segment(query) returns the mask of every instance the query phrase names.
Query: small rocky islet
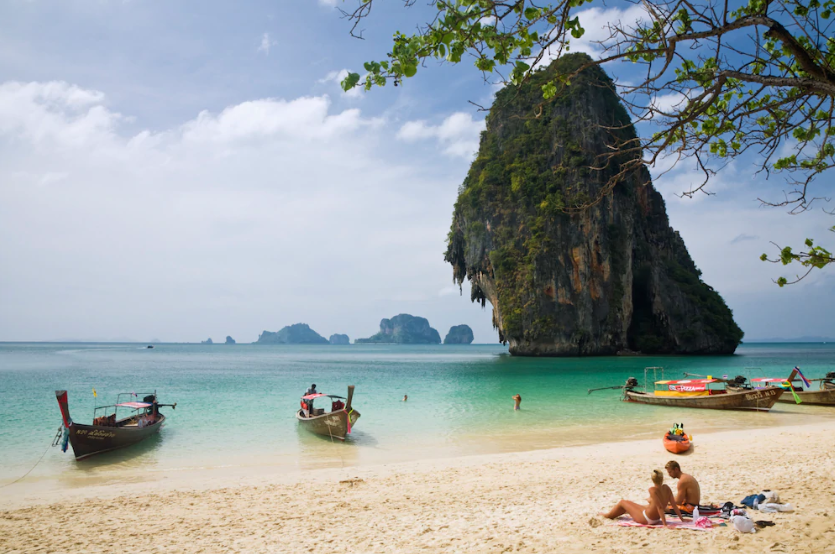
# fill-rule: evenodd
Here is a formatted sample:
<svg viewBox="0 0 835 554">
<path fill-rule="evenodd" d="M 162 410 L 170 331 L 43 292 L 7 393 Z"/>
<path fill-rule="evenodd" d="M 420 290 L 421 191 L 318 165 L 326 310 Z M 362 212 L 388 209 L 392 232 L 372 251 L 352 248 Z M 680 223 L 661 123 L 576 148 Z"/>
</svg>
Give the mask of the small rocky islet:
<svg viewBox="0 0 835 554">
<path fill-rule="evenodd" d="M 414 316 L 407 314 L 399 314 L 390 319 L 385 318 L 380 321 L 380 331 L 371 337 L 360 339 L 356 339 L 355 343 L 360 344 L 376 343 L 395 344 L 441 344 L 440 335 L 436 329 L 432 328 L 426 318 Z"/>
<path fill-rule="evenodd" d="M 443 342 L 445 344 L 470 344 L 474 341 L 474 336 L 471 328 L 465 324 L 464 324 L 451 327 Z"/>
</svg>

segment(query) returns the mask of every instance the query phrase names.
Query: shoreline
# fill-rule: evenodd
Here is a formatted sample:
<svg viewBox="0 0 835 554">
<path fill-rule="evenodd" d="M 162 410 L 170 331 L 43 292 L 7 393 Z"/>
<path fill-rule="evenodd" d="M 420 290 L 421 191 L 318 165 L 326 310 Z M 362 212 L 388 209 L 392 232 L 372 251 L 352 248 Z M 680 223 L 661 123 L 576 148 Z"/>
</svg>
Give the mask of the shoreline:
<svg viewBox="0 0 835 554">
<path fill-rule="evenodd" d="M 292 466 L 262 457 L 247 463 L 211 465 L 202 460 L 196 464 L 156 469 L 92 467 L 55 474 L 29 476 L 16 483 L 0 484 L 0 497 L 3 501 L 3 509 L 16 509 L 80 499 L 113 497 L 134 494 L 155 494 L 176 491 L 201 491 L 238 486 L 293 485 L 302 482 L 328 482 L 348 474 L 373 478 L 399 473 L 418 473 L 422 471 L 476 466 L 494 463 L 512 463 L 520 461 L 546 461 L 562 458 L 568 459 L 615 453 L 627 454 L 631 449 L 650 450 L 657 445 L 659 451 L 672 456 L 661 448 L 660 438 L 639 438 L 633 435 L 623 435 L 621 439 L 613 440 L 607 435 L 604 442 L 564 445 L 540 448 L 518 448 L 530 442 L 516 438 L 512 442 L 503 438 L 500 446 L 487 453 L 462 454 L 438 449 L 435 456 L 404 460 L 393 457 L 372 462 L 351 460 L 347 463 L 333 455 L 312 459 L 306 467 Z M 702 430 L 696 436 L 693 450 L 684 454 L 684 458 L 694 455 L 699 446 L 726 439 L 733 440 L 743 433 L 749 438 L 765 438 L 776 433 L 813 431 L 819 429 L 835 429 L 835 419 L 823 414 L 795 414 L 791 416 L 815 418 L 815 422 L 799 424 L 793 421 L 760 426 L 741 431 L 718 428 Z M 575 430 L 583 432 L 595 432 L 593 428 Z M 468 440 L 496 438 L 475 436 Z M 337 448 L 352 447 L 340 443 Z"/>
<path fill-rule="evenodd" d="M 308 552 L 311 548 L 339 548 L 348 552 L 458 551 L 462 552 L 567 551 L 637 552 L 652 544 L 654 550 L 831 552 L 835 543 L 832 515 L 835 511 L 835 459 L 826 438 L 835 433 L 835 420 L 802 425 L 709 433 L 696 437 L 694 451 L 677 457 L 664 451 L 660 439 L 615 442 L 532 451 L 468 456 L 359 467 L 319 469 L 277 474 L 272 468 L 218 468 L 185 472 L 176 479 L 88 487 L 30 494 L 1 488 L 4 507 L 0 512 L 0 551 L 11 552 L 93 550 L 108 552 L 136 548 L 136 537 L 144 537 L 148 551 Z M 642 503 L 649 485 L 649 472 L 674 458 L 701 482 L 704 502 L 740 501 L 742 497 L 769 488 L 780 492 L 781 501 L 793 504 L 795 512 L 771 514 L 749 511 L 755 520 L 774 521 L 777 525 L 746 536 L 726 527 L 703 532 L 624 528 L 603 521 L 595 514 L 625 497 Z"/>
</svg>

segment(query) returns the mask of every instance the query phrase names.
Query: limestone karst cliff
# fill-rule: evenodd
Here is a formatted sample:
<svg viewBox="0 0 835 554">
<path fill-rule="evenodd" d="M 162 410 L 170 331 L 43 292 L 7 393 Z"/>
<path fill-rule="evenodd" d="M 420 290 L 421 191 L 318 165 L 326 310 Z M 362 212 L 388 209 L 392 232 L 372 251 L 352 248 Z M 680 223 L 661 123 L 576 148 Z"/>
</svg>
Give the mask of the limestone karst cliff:
<svg viewBox="0 0 835 554">
<path fill-rule="evenodd" d="M 304 323 L 299 323 L 287 326 L 277 332 L 263 331 L 259 336 L 255 344 L 329 344 L 328 340 L 320 335 Z"/>
<path fill-rule="evenodd" d="M 425 344 L 441 344 L 441 339 L 437 330 L 431 327 L 426 318 L 413 316 L 409 314 L 400 314 L 390 319 L 386 318 L 382 319 L 380 325 L 380 332 L 368 338 L 354 340 L 356 344 L 367 343 Z"/>
<path fill-rule="evenodd" d="M 543 101 L 541 87 L 557 72 L 569 73 L 589 58 L 582 54 L 571 54 L 536 72 L 522 87 L 508 87 L 498 93 L 480 141 L 479 152 L 458 192 L 445 260 L 452 264 L 455 282 L 472 281 L 472 301 L 492 304 L 493 320 L 501 341 L 509 344 L 511 353 L 521 355 L 608 355 L 626 349 L 648 353 L 729 354 L 735 350 L 743 335 L 722 297 L 703 281 L 679 234 L 670 227 L 662 196 L 653 188 L 647 170 L 625 176 L 598 204 L 575 212 L 565 210 L 594 200 L 625 159 L 612 159 L 602 169 L 599 155 L 636 136 L 628 115 L 618 100 L 609 77 L 599 68 L 586 69 L 550 101 Z"/>
<path fill-rule="evenodd" d="M 471 344 L 474 339 L 473 331 L 467 324 L 452 326 L 444 339 L 443 344 Z"/>
</svg>

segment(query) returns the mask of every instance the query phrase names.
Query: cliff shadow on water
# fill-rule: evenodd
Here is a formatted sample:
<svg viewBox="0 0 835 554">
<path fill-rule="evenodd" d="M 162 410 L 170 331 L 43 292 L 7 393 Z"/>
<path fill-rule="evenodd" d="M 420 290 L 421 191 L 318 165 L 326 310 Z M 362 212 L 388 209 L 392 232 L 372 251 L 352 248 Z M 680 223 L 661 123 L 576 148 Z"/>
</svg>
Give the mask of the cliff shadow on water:
<svg viewBox="0 0 835 554">
<path fill-rule="evenodd" d="M 534 73 L 523 86 L 501 89 L 486 120 L 477 156 L 458 192 L 445 260 L 452 264 L 455 282 L 472 281 L 472 301 L 492 304 L 493 322 L 502 343 L 509 343 L 511 353 L 519 355 L 610 355 L 626 349 L 645 353 L 732 354 L 744 335 L 721 296 L 703 281 L 679 234 L 670 227 L 662 196 L 653 188 L 647 168 L 625 174 L 610 191 L 606 184 L 619 173 L 628 153 L 601 163 L 602 156 L 637 137 L 628 114 L 620 102 L 611 79 L 598 66 L 585 69 L 551 100 L 543 100 L 541 87 L 558 73 L 571 73 L 591 58 L 583 54 L 571 54 Z M 583 210 L 570 210 L 603 196 L 602 200 Z"/>
</svg>

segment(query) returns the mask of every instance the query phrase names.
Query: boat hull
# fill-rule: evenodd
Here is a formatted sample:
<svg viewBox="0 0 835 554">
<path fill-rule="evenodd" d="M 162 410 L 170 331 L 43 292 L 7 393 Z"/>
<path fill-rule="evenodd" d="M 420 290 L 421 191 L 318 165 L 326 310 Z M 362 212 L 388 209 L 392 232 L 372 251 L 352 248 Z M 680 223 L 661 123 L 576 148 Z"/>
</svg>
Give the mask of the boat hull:
<svg viewBox="0 0 835 554">
<path fill-rule="evenodd" d="M 355 410 L 351 410 L 350 414 L 344 410 L 329 413 L 313 417 L 304 417 L 302 410 L 296 411 L 296 417 L 301 427 L 306 430 L 312 433 L 323 436 L 344 441 L 348 433 L 348 420 L 349 416 L 352 429 L 361 414 Z"/>
<path fill-rule="evenodd" d="M 813 391 L 797 391 L 795 392 L 801 401 L 802 404 L 809 405 L 835 406 L 835 388 L 831 389 L 824 389 Z M 779 400 L 779 402 L 796 404 L 796 402 L 792 395 L 787 391 Z"/>
<path fill-rule="evenodd" d="M 651 393 L 627 390 L 623 393 L 626 401 L 652 405 L 686 408 L 765 411 L 770 410 L 780 397 L 783 391 L 780 387 L 769 387 L 767 388 L 691 397 L 683 396 L 670 397 L 666 396 L 656 396 Z"/>
<path fill-rule="evenodd" d="M 132 426 L 115 427 L 79 424 L 72 422 L 69 427 L 69 440 L 77 461 L 94 455 L 134 445 L 155 434 L 159 431 L 166 417 L 160 414 L 158 420 L 152 425 L 140 428 Z"/>
</svg>

